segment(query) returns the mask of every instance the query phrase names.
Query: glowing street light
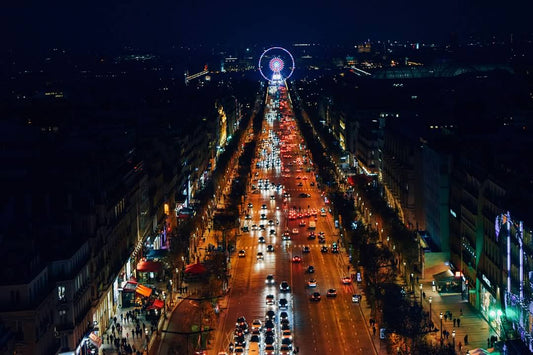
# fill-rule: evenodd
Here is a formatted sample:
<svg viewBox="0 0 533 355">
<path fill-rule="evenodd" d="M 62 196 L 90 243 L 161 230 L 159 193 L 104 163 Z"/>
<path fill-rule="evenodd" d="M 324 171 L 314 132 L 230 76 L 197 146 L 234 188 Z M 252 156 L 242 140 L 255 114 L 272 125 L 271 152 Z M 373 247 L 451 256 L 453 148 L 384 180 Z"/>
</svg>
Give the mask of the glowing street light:
<svg viewBox="0 0 533 355">
<path fill-rule="evenodd" d="M 441 345 L 442 343 L 442 324 L 443 314 L 444 313 L 440 312 L 440 331 Z"/>
<path fill-rule="evenodd" d="M 430 309 L 430 319 L 431 321 L 431 316 L 432 312 L 431 307 L 432 309 L 432 297 L 430 296 L 428 300 Z"/>
<path fill-rule="evenodd" d="M 420 305 L 422 309 L 422 299 L 423 289 L 423 285 L 421 282 L 419 286 L 420 292 Z"/>
<path fill-rule="evenodd" d="M 452 331 L 453 349 L 454 348 L 455 350 L 455 340 L 456 332 L 454 328 Z"/>
</svg>

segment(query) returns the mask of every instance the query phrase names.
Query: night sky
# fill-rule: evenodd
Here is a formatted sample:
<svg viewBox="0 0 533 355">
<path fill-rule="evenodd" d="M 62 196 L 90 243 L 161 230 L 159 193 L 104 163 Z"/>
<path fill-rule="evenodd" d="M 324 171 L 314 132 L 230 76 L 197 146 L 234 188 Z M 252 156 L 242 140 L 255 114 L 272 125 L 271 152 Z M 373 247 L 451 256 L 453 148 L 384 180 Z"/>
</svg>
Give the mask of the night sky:
<svg viewBox="0 0 533 355">
<path fill-rule="evenodd" d="M 455 33 L 461 41 L 470 35 L 483 36 L 490 34 L 499 34 L 533 32 L 531 17 L 533 10 L 533 1 L 527 0 L 498 2 L 494 1 L 466 0 L 427 1 L 370 0 L 362 2 L 344 0 L 270 1 L 239 0 L 233 1 L 162 0 L 148 1 L 131 0 L 55 1 L 3 1 L 0 7 L 0 25 L 4 47 L 24 49 L 30 51 L 34 48 L 50 47 L 93 48 L 118 48 L 126 45 L 149 48 L 163 47 L 172 44 L 230 44 L 246 45 L 254 42 L 264 44 L 296 42 L 351 43 L 367 39 L 376 40 L 387 40 L 440 41 L 449 39 L 451 33 Z"/>
</svg>

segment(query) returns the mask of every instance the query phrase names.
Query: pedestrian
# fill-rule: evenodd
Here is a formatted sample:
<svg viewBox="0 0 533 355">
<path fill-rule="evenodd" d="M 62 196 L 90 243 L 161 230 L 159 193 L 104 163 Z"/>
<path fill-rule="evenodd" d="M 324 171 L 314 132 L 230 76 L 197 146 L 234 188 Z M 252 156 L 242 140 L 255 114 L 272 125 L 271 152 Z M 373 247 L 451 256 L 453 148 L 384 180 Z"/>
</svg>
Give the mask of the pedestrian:
<svg viewBox="0 0 533 355">
<path fill-rule="evenodd" d="M 491 347 L 490 344 L 490 338 L 487 338 L 487 348 Z"/>
<path fill-rule="evenodd" d="M 468 335 L 467 333 L 464 337 L 464 344 L 467 345 L 468 345 Z"/>
<path fill-rule="evenodd" d="M 423 299 L 427 298 L 426 297 L 426 295 L 424 291 L 423 293 Z"/>
<path fill-rule="evenodd" d="M 447 321 L 448 315 L 446 312 L 444 315 L 444 320 Z"/>
<path fill-rule="evenodd" d="M 460 318 L 457 318 L 457 327 L 460 327 Z"/>
<path fill-rule="evenodd" d="M 461 307 L 460 309 L 460 315 L 462 316 L 463 315 L 463 311 Z"/>
<path fill-rule="evenodd" d="M 460 353 L 462 349 L 462 343 L 459 341 L 458 345 L 459 351 Z"/>
<path fill-rule="evenodd" d="M 453 322 L 454 328 L 456 325 L 456 320 L 454 317 Z"/>
<path fill-rule="evenodd" d="M 123 322 L 123 319 L 124 317 L 122 313 L 120 314 L 121 322 Z"/>
</svg>

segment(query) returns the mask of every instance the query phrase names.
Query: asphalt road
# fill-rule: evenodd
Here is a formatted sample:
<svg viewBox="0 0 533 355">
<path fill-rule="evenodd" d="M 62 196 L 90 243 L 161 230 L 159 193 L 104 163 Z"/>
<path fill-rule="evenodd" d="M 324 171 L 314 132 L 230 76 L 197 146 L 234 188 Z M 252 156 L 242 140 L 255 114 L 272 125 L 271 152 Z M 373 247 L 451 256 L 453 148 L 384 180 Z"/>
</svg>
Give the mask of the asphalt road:
<svg viewBox="0 0 533 355">
<path fill-rule="evenodd" d="M 369 334 L 363 322 L 361 312 L 357 304 L 352 303 L 352 294 L 357 293 L 355 284 L 343 285 L 340 280 L 349 273 L 346 253 L 342 247 L 340 254 L 320 251 L 323 245 L 331 249 L 332 243 L 338 242 L 338 231 L 334 226 L 333 216 L 328 212 L 322 217 L 319 209 L 329 210 L 328 205 L 316 183 L 309 154 L 306 150 L 292 115 L 290 104 L 282 104 L 285 108 L 281 110 L 283 121 L 271 119 L 280 112 L 271 101 L 272 97 L 267 97 L 267 107 L 258 153 L 252 165 L 252 180 L 245 201 L 245 212 L 241 219 L 241 226 L 248 226 L 250 230 L 237 237 L 237 250 L 244 250 L 244 256 L 232 255 L 231 261 L 232 273 L 231 288 L 225 309 L 217 327 L 218 332 L 213 345 L 216 354 L 220 351 L 228 351 L 228 344 L 234 342 L 233 335 L 237 318 L 244 315 L 250 325 L 255 318 L 265 323 L 265 315 L 268 310 L 276 312 L 275 347 L 280 350 L 281 334 L 279 315 L 282 310 L 289 314 L 289 322 L 293 337 L 293 348 L 298 347 L 301 354 L 374 354 Z M 317 239 L 309 240 L 309 222 L 316 219 L 315 233 L 324 232 L 326 242 L 321 245 Z M 291 288 L 291 292 L 281 292 L 279 287 L 280 281 L 287 281 Z M 310 301 L 310 294 L 318 291 L 321 295 L 321 301 Z M 265 280 L 268 274 L 274 275 L 275 285 L 266 285 Z M 280 309 L 278 301 L 284 297 L 289 303 L 286 309 Z M 331 288 L 336 289 L 337 297 L 326 297 L 326 291 Z M 275 305 L 268 305 L 265 298 L 270 294 L 274 295 Z M 290 231 L 291 240 L 282 240 L 284 231 Z M 309 279 L 316 279 L 317 287 L 308 287 Z M 317 270 L 312 274 L 305 272 L 310 264 Z M 289 220 L 290 210 L 297 216 L 301 213 L 301 217 Z M 317 213 L 316 217 L 304 215 L 314 209 Z M 264 353 L 264 333 L 261 337 L 261 353 Z M 301 262 L 293 262 L 293 256 L 301 256 Z M 271 253 L 266 249 L 270 243 L 275 248 Z M 303 246 L 309 246 L 309 253 L 302 253 Z M 264 260 L 257 259 L 257 252 L 263 253 Z M 266 230 L 251 228 L 263 224 Z M 270 182 L 266 190 L 264 182 L 267 178 Z M 265 238 L 265 243 L 258 243 L 261 236 Z M 283 189 L 271 187 L 283 184 Z M 309 194 L 309 197 L 300 197 L 300 194 Z M 284 197 L 284 193 L 289 193 L 291 197 Z M 276 145 L 280 147 L 279 151 L 275 150 Z M 270 234 L 272 228 L 276 233 Z"/>
</svg>

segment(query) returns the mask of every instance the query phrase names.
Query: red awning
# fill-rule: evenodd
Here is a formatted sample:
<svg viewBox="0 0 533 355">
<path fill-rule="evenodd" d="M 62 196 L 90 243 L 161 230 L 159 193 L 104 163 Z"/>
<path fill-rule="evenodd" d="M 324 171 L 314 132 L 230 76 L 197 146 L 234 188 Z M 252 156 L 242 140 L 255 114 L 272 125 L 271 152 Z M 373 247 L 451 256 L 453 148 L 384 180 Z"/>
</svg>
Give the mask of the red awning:
<svg viewBox="0 0 533 355">
<path fill-rule="evenodd" d="M 97 335 L 93 332 L 92 331 L 89 335 L 89 339 L 92 344 L 99 349 L 101 347 L 102 343 L 102 339 Z"/>
<path fill-rule="evenodd" d="M 160 272 L 162 268 L 162 264 L 160 262 L 148 260 L 149 261 L 140 261 L 137 266 L 137 271 L 142 272 Z"/>
<path fill-rule="evenodd" d="M 164 307 L 164 302 L 162 300 L 156 299 L 155 299 L 151 305 L 147 307 L 147 310 L 156 309 L 160 309 Z"/>
<path fill-rule="evenodd" d="M 207 272 L 205 266 L 199 263 L 195 263 L 197 264 L 191 264 L 187 265 L 185 269 L 185 273 L 200 274 Z"/>
</svg>

